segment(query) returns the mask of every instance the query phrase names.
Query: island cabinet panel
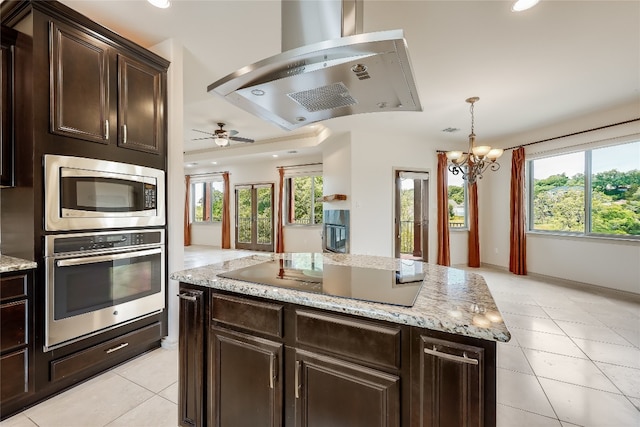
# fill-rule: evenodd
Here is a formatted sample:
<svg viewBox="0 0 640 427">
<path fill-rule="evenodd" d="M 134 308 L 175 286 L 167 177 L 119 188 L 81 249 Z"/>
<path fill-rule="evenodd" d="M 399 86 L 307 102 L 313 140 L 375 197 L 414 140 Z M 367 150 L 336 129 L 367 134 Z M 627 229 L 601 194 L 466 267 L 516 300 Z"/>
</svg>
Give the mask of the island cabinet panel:
<svg viewBox="0 0 640 427">
<path fill-rule="evenodd" d="M 230 427 L 254 426 L 355 427 L 437 427 L 495 427 L 495 342 L 482 339 L 387 322 L 209 288 L 181 282 L 180 327 L 180 426 Z M 202 357 L 206 357 L 206 366 L 202 366 Z"/>
<path fill-rule="evenodd" d="M 206 291 L 181 286 L 179 296 L 179 406 L 178 410 L 180 426 L 204 426 L 205 416 L 204 398 L 205 364 L 205 338 L 208 323 L 206 313 Z"/>
<path fill-rule="evenodd" d="M 273 427 L 282 425 L 283 383 L 281 376 L 284 344 L 240 333 L 213 327 L 210 335 L 209 408 L 211 412 L 209 425 L 220 427 L 228 426 L 241 427 Z"/>
<path fill-rule="evenodd" d="M 485 427 L 484 402 L 484 393 L 485 389 L 484 378 L 485 365 L 483 348 L 430 337 L 422 336 L 420 340 L 419 350 L 418 397 L 413 425 L 423 427 Z"/>
<path fill-rule="evenodd" d="M 373 365 L 394 369 L 400 369 L 400 341 L 401 335 L 400 328 L 383 326 L 374 323 L 347 317 L 303 310 L 296 310 L 295 320 L 296 330 L 296 344 L 301 345 L 355 360 L 369 363 Z"/>
<path fill-rule="evenodd" d="M 400 380 L 398 376 L 329 357 L 298 350 L 294 361 L 295 425 L 307 427 L 318 426 L 347 427 L 399 427 L 401 415 L 400 394 Z"/>
</svg>

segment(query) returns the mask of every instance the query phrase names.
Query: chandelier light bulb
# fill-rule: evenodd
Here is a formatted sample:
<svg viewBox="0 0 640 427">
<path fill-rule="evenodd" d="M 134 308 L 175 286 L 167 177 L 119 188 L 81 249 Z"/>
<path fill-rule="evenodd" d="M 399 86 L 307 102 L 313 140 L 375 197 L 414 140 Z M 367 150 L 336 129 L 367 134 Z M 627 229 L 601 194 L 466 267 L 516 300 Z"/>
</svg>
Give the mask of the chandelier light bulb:
<svg viewBox="0 0 640 427">
<path fill-rule="evenodd" d="M 474 146 L 476 147 L 472 147 L 472 152 L 475 156 L 480 157 L 484 157 L 491 151 L 491 147 L 489 146 Z"/>
<path fill-rule="evenodd" d="M 487 158 L 492 161 L 494 161 L 498 159 L 503 153 L 503 149 L 499 149 L 496 148 L 492 149 L 491 149 L 487 155 Z"/>
</svg>

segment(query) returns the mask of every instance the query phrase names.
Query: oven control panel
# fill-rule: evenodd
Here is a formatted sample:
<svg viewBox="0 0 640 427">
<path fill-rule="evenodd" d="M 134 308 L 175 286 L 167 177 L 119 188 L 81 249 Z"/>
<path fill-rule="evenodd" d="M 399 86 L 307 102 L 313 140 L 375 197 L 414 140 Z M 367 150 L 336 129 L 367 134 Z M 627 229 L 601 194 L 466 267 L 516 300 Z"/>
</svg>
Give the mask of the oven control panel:
<svg viewBox="0 0 640 427">
<path fill-rule="evenodd" d="M 132 232 L 125 232 L 103 233 L 62 236 L 56 236 L 53 245 L 53 253 L 58 254 L 120 248 L 124 248 L 155 244 L 158 245 L 163 243 L 162 231 L 136 231 Z"/>
</svg>

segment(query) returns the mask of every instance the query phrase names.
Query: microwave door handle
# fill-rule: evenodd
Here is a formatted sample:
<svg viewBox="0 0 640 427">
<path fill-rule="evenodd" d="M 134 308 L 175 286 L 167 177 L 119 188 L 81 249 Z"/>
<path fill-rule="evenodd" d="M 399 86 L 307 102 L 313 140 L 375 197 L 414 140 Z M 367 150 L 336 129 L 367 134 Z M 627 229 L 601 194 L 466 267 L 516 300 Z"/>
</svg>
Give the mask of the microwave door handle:
<svg viewBox="0 0 640 427">
<path fill-rule="evenodd" d="M 71 259 L 59 260 L 57 261 L 56 266 L 61 267 L 73 266 L 105 262 L 121 259 L 138 257 L 150 255 L 159 254 L 163 251 L 159 248 L 154 249 L 132 252 L 127 252 L 115 254 Z"/>
</svg>

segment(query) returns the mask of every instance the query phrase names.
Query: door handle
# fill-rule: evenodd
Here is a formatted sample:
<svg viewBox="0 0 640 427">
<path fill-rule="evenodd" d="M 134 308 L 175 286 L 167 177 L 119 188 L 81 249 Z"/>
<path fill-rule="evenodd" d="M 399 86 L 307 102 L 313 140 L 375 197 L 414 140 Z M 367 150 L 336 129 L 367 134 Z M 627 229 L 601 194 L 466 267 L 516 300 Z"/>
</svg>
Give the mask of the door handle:
<svg viewBox="0 0 640 427">
<path fill-rule="evenodd" d="M 190 301 L 197 301 L 197 297 L 195 296 L 190 295 L 188 294 L 182 293 L 177 295 L 180 299 L 182 299 Z"/>
<path fill-rule="evenodd" d="M 300 379 L 301 361 L 296 361 L 295 364 L 296 368 L 295 369 L 295 397 L 297 400 L 300 396 L 300 386 L 301 388 Z"/>
<path fill-rule="evenodd" d="M 478 365 L 479 363 L 477 359 L 473 359 L 468 357 L 465 352 L 463 356 L 459 356 L 446 353 L 436 350 L 436 347 L 434 345 L 433 349 L 424 348 L 424 353 L 432 355 L 437 357 L 462 363 L 474 365 Z"/>
<path fill-rule="evenodd" d="M 275 365 L 276 361 L 276 357 L 272 354 L 270 354 L 270 376 L 269 380 L 270 388 L 273 389 L 274 387 L 275 378 L 276 374 L 276 367 Z"/>
</svg>

